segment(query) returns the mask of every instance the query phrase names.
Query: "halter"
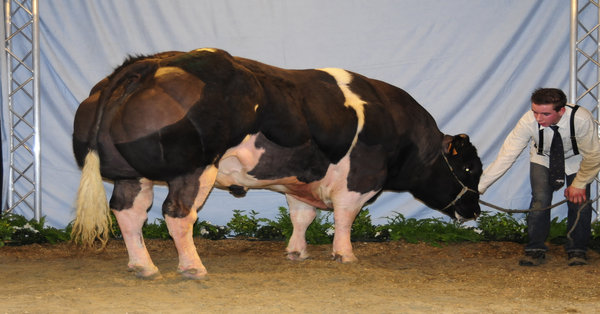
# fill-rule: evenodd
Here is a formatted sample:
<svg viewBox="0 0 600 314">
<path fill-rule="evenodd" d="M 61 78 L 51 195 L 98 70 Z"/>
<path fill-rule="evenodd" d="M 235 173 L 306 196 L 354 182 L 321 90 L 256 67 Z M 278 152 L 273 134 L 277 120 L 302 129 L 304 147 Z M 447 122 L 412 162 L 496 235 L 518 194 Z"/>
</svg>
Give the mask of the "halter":
<svg viewBox="0 0 600 314">
<path fill-rule="evenodd" d="M 442 151 L 442 155 L 451 173 L 459 184 L 462 186 L 462 190 L 458 193 L 454 200 L 442 209 L 442 211 L 445 210 L 451 206 L 455 205 L 458 200 L 467 192 L 471 192 L 479 194 L 479 192 L 469 188 L 457 177 L 453 169 L 444 153 Z"/>
</svg>

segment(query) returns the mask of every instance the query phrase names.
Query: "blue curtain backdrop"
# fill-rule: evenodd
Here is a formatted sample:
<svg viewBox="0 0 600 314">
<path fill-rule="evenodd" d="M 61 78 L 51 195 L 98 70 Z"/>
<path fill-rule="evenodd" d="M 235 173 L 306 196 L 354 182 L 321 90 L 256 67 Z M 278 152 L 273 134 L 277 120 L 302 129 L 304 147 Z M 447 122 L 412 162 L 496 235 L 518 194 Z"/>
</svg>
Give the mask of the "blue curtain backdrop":
<svg viewBox="0 0 600 314">
<path fill-rule="evenodd" d="M 107 75 L 129 55 L 153 53 L 168 50 L 190 50 L 202 47 L 219 47 L 234 54 L 285 68 L 340 67 L 391 83 L 406 90 L 432 114 L 443 131 L 449 134 L 468 133 L 476 146 L 485 166 L 492 161 L 505 137 L 529 106 L 528 97 L 536 87 L 557 87 L 567 91 L 569 55 L 569 1 L 500 0 L 389 0 L 305 0 L 301 1 L 285 0 L 102 0 L 54 0 L 40 2 L 41 49 L 42 201 L 46 221 L 52 226 L 63 227 L 74 218 L 74 201 L 80 174 L 73 157 L 71 146 L 72 122 L 78 103 L 85 99 L 93 85 Z M 286 206 L 283 195 L 267 191 L 251 191 L 245 198 L 237 199 L 220 190 L 214 190 L 199 215 L 199 219 L 222 225 L 230 220 L 233 209 L 259 211 L 259 217 L 274 218 L 279 206 Z M 525 152 L 509 172 L 483 195 L 483 200 L 514 208 L 526 208 L 529 202 L 528 161 Z M 408 194 L 386 192 L 369 208 L 376 223 L 382 223 L 397 211 L 408 217 L 441 217 L 439 213 L 428 208 Z M 150 213 L 150 222 L 161 216 L 160 208 L 167 192 L 163 185 L 155 188 L 154 206 Z M 560 207 L 553 214 L 564 216 L 566 208 Z M 3 114 L 2 125 L 5 134 L 7 121 Z M 112 185 L 107 182 L 106 187 L 110 196 Z M 16 212 L 31 217 L 31 212 Z"/>
</svg>

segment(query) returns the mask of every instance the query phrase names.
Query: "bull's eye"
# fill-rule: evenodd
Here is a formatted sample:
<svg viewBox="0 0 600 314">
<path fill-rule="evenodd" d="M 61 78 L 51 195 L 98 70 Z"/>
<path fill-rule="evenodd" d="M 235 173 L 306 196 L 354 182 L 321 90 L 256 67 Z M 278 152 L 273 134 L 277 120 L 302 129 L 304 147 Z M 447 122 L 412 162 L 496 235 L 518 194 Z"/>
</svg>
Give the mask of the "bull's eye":
<svg viewBox="0 0 600 314">
<path fill-rule="evenodd" d="M 465 172 L 469 173 L 470 172 L 470 168 L 466 167 L 468 168 L 465 168 Z"/>
</svg>

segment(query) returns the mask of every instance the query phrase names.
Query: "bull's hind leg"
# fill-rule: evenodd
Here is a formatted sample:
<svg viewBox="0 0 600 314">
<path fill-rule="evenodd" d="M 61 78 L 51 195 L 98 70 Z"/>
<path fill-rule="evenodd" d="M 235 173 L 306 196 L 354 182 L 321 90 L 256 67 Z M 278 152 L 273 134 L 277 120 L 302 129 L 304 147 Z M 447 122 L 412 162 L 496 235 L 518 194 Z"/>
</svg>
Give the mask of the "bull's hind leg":
<svg viewBox="0 0 600 314">
<path fill-rule="evenodd" d="M 153 199 L 152 181 L 145 179 L 138 180 L 119 180 L 115 182 L 114 187 L 113 194 L 110 201 L 110 206 L 117 219 L 123 238 L 127 248 L 129 259 L 128 266 L 129 270 L 134 271 L 139 278 L 154 279 L 161 277 L 159 271 L 152 261 L 146 248 L 142 233 L 142 227 L 147 218 L 147 211 L 151 206 Z"/>
<path fill-rule="evenodd" d="M 294 197 L 286 194 L 286 198 L 290 211 L 290 216 L 293 227 L 293 232 L 286 249 L 288 259 L 293 260 L 304 260 L 309 257 L 305 235 L 308 227 L 312 222 L 316 216 L 316 211 L 315 207 L 300 201 Z"/>
<path fill-rule="evenodd" d="M 202 263 L 193 241 L 193 225 L 197 219 L 197 210 L 202 206 L 209 194 L 214 184 L 217 173 L 217 168 L 211 165 L 203 170 L 198 170 L 192 174 L 182 176 L 168 182 L 169 188 L 169 194 L 163 205 L 163 211 L 169 232 L 175 243 L 179 257 L 179 261 L 178 270 L 184 277 L 192 279 L 204 279 L 207 274 L 206 269 Z"/>
</svg>

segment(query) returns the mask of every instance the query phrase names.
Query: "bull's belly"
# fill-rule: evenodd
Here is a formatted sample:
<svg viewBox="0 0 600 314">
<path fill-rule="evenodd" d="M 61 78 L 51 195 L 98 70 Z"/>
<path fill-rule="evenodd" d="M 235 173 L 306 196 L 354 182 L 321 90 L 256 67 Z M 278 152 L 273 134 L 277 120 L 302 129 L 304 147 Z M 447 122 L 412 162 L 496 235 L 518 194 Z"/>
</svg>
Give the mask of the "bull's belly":
<svg viewBox="0 0 600 314">
<path fill-rule="evenodd" d="M 265 189 L 291 195 L 304 202 L 318 208 L 325 209 L 332 207 L 330 199 L 327 197 L 318 196 L 314 191 L 314 187 L 319 185 L 318 182 L 308 183 L 303 183 L 292 177 L 283 178 L 278 180 L 259 180 L 247 174 L 226 175 L 219 171 L 215 185 L 216 188 L 227 189 L 231 186 L 241 186 L 247 189 Z"/>
<path fill-rule="evenodd" d="M 252 135 L 246 137 L 241 144 L 228 150 L 218 162 L 218 172 L 215 184 L 217 188 L 226 189 L 232 186 L 241 186 L 248 189 L 266 189 L 291 195 L 304 202 L 321 209 L 332 208 L 332 197 L 337 193 L 344 193 L 347 189 L 347 178 L 349 171 L 349 157 L 345 157 L 338 163 L 329 165 L 321 178 L 308 182 L 301 182 L 297 176 L 283 176 L 274 178 L 271 174 L 267 179 L 258 177 L 253 172 L 260 163 L 263 168 L 265 162 L 272 163 L 266 165 L 279 170 L 288 166 L 293 168 L 295 165 L 286 165 L 287 159 L 262 158 L 265 154 L 265 148 L 257 148 L 256 141 L 259 135 Z M 269 155 L 275 155 L 278 153 L 273 151 L 273 146 L 269 146 Z"/>
</svg>

